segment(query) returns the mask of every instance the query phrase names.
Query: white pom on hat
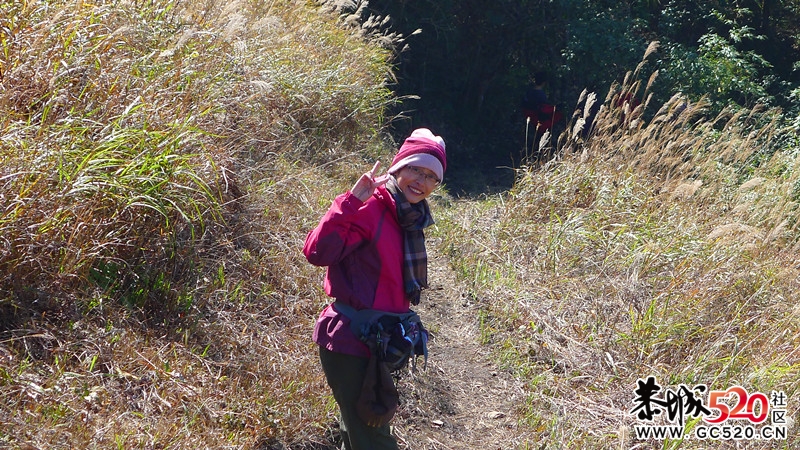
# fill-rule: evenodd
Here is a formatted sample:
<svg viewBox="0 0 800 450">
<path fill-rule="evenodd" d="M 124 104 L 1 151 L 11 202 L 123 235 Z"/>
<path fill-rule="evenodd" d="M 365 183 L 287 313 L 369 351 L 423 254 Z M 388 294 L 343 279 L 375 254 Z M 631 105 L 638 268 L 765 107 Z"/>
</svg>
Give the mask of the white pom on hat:
<svg viewBox="0 0 800 450">
<path fill-rule="evenodd" d="M 418 128 L 411 133 L 410 137 L 419 137 L 431 140 L 441 146 L 443 150 L 446 150 L 445 142 L 441 136 L 435 135 L 427 128 Z"/>
</svg>

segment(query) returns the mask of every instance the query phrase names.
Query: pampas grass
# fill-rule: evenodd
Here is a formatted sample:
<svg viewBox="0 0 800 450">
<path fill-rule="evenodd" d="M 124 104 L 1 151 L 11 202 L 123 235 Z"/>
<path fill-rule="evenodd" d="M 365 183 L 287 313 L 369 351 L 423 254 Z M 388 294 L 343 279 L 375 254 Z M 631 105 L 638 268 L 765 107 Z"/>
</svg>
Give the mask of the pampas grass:
<svg viewBox="0 0 800 450">
<path fill-rule="evenodd" d="M 23 448 L 268 448 L 284 445 L 325 445 L 334 407 L 319 372 L 309 329 L 325 298 L 320 288 L 320 272 L 306 263 L 299 251 L 305 235 L 331 201 L 329 193 L 347 189 L 363 157 L 380 157 L 385 151 L 379 135 L 385 107 L 393 101 L 386 85 L 391 73 L 386 37 L 346 28 L 337 14 L 300 2 L 178 2 L 157 0 L 109 2 L 13 2 L 4 4 L 0 74 L 0 393 L 0 447 Z"/>
<path fill-rule="evenodd" d="M 744 385 L 752 392 L 783 391 L 792 398 L 798 395 L 800 317 L 794 304 L 797 282 L 797 149 L 783 147 L 766 155 L 772 138 L 781 133 L 779 117 L 772 111 L 729 111 L 717 117 L 706 118 L 703 101 L 692 101 L 678 94 L 659 107 L 647 100 L 635 108 L 619 99 L 624 93 L 641 94 L 634 72 L 621 85 L 611 87 L 588 136 L 582 132 L 593 98 L 587 91 L 559 145 L 559 156 L 542 167 L 523 167 L 511 192 L 485 200 L 475 222 L 475 213 L 453 209 L 440 224 L 444 250 L 453 256 L 452 264 L 483 308 L 483 335 L 505 367 L 527 381 L 528 402 L 517 410 L 530 435 L 530 443 L 553 442 L 568 448 L 606 448 L 669 445 L 665 442 L 637 441 L 628 431 L 636 422 L 630 412 L 637 379 L 654 375 L 663 386 L 707 384 L 710 389 L 724 390 L 733 385 Z M 787 448 L 797 444 L 797 436 L 790 432 L 788 441 L 740 442 L 746 448 Z M 729 448 L 727 441 L 685 441 L 680 448 Z"/>
</svg>

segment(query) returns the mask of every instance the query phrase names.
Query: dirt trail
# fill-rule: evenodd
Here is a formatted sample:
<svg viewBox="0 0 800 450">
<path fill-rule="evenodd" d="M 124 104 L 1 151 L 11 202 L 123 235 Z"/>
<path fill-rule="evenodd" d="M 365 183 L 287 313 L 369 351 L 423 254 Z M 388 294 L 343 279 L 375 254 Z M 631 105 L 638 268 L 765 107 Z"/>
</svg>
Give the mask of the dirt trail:
<svg viewBox="0 0 800 450">
<path fill-rule="evenodd" d="M 519 381 L 497 367 L 487 349 L 479 343 L 480 337 L 478 307 L 458 284 L 445 258 L 431 253 L 429 264 L 429 278 L 431 287 L 416 310 L 432 333 L 427 370 L 423 372 L 419 363 L 415 375 L 405 375 L 398 384 L 401 395 L 401 408 L 394 420 L 395 432 L 402 449 L 417 450 L 429 449 L 433 450 L 454 449 L 508 450 L 517 448 L 524 439 L 517 425 L 515 410 L 525 399 Z"/>
</svg>

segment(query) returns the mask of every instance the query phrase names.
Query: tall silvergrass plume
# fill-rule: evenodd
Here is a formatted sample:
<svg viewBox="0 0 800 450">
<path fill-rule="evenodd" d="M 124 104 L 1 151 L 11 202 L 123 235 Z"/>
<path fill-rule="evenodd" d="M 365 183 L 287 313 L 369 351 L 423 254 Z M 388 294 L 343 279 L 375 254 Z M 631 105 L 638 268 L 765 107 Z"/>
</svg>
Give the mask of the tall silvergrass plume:
<svg viewBox="0 0 800 450">
<path fill-rule="evenodd" d="M 389 29 L 388 25 L 391 19 L 389 16 L 382 16 L 369 13 L 368 8 L 370 3 L 366 0 L 324 0 L 320 2 L 325 8 L 338 14 L 342 23 L 349 27 L 357 30 L 361 36 L 369 39 L 388 49 L 397 50 L 398 46 L 404 44 L 405 38 L 402 34 Z M 418 28 L 413 34 L 421 32 Z"/>
<path fill-rule="evenodd" d="M 579 96 L 578 103 L 578 107 L 573 114 L 572 121 L 568 134 L 572 140 L 584 141 L 591 135 L 595 125 L 595 118 L 600 106 L 598 104 L 597 93 L 584 89 Z"/>
<path fill-rule="evenodd" d="M 555 144 L 552 140 L 552 133 L 550 129 L 542 131 L 541 123 L 537 121 L 535 129 L 531 130 L 531 118 L 526 116 L 525 135 L 524 147 L 521 153 L 522 161 L 522 166 L 537 166 L 547 162 L 550 158 L 556 154 Z"/>
<path fill-rule="evenodd" d="M 591 135 L 601 139 L 621 133 L 628 132 L 643 125 L 640 119 L 643 112 L 647 107 L 651 97 L 648 92 L 657 78 L 658 73 L 654 72 L 651 76 L 642 93 L 640 93 L 641 85 L 638 77 L 647 60 L 658 48 L 658 42 L 653 41 L 647 48 L 642 59 L 633 72 L 628 72 L 620 84 L 616 82 L 612 84 L 602 105 L 597 105 L 598 93 L 584 90 L 579 97 L 578 106 L 572 116 L 572 122 L 567 133 L 562 134 L 559 140 L 560 152 L 576 150 L 575 143 L 586 141 L 587 137 Z"/>
<path fill-rule="evenodd" d="M 526 161 L 529 159 L 530 155 L 528 150 L 528 146 L 530 129 L 530 117 L 526 117 L 525 134 L 525 138 L 523 152 L 523 156 Z"/>
<path fill-rule="evenodd" d="M 550 438 L 569 448 L 631 448 L 648 444 L 625 432 L 638 422 L 630 412 L 637 379 L 653 375 L 664 386 L 705 384 L 715 391 L 742 384 L 752 392 L 781 391 L 792 397 L 800 394 L 800 311 L 794 301 L 799 273 L 797 255 L 798 149 L 774 147 L 773 138 L 782 132 L 779 112 L 750 109 L 707 118 L 704 100 L 692 100 L 678 93 L 657 109 L 647 94 L 657 81 L 655 75 L 642 84 L 632 72 L 620 85 L 612 85 L 587 134 L 582 126 L 591 118 L 593 96 L 586 91 L 560 144 L 560 158 L 537 170 L 521 170 L 512 191 L 465 211 L 451 210 L 438 221 L 442 243 L 470 294 L 481 306 L 482 340 L 493 347 L 500 363 L 526 381 L 526 401 L 519 406 L 520 424 L 536 443 Z M 645 99 L 637 108 L 618 103 L 622 93 L 641 94 Z M 727 442 L 686 442 L 680 448 L 727 448 Z M 790 448 L 800 443 L 793 434 L 785 441 L 766 443 L 766 448 Z"/>
<path fill-rule="evenodd" d="M 551 135 L 548 129 L 543 134 L 540 129 L 541 124 L 537 121 L 536 126 L 531 132 L 531 121 L 530 117 L 526 117 L 525 138 L 525 142 L 522 154 L 522 160 L 521 162 L 523 166 L 536 166 L 546 161 L 542 154 L 549 149 Z M 535 154 L 535 159 L 533 158 Z"/>
</svg>

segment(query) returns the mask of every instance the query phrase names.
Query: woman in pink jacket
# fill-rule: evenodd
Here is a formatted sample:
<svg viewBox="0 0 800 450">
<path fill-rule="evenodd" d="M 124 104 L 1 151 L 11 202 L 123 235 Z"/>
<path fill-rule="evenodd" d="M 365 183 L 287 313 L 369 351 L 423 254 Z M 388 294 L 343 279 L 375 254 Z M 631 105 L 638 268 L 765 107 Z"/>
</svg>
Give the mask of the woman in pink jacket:
<svg viewBox="0 0 800 450">
<path fill-rule="evenodd" d="M 356 404 L 365 376 L 370 350 L 351 330 L 349 320 L 336 306 L 344 304 L 356 310 L 370 309 L 393 313 L 407 313 L 411 304 L 419 304 L 421 290 L 427 287 L 427 261 L 423 229 L 433 224 L 427 198 L 441 182 L 446 168 L 445 141 L 427 129 L 421 128 L 416 130 L 404 141 L 386 174 L 376 177 L 379 162 L 359 179 L 350 191 L 337 197 L 316 228 L 308 234 L 303 251 L 309 263 L 327 267 L 324 285 L 326 294 L 335 300 L 320 313 L 312 337 L 320 348 L 320 359 L 327 381 L 340 408 L 343 449 L 352 450 L 398 449 L 397 443 L 390 433 L 389 425 L 374 427 L 367 424 L 356 414 Z"/>
</svg>

